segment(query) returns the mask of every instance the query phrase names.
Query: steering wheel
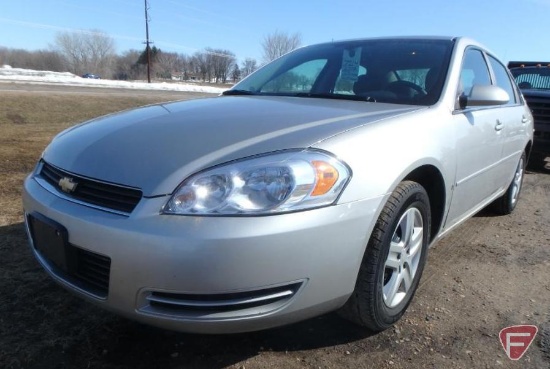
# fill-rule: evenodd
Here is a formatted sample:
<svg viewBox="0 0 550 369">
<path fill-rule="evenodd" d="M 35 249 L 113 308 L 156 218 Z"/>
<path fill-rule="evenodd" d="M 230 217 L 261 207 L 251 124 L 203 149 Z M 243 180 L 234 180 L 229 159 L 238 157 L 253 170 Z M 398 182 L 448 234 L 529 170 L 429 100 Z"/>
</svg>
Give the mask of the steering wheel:
<svg viewBox="0 0 550 369">
<path fill-rule="evenodd" d="M 415 98 L 422 97 L 427 95 L 427 92 L 420 86 L 408 81 L 403 80 L 399 80 L 391 83 L 385 88 L 400 97 Z"/>
</svg>

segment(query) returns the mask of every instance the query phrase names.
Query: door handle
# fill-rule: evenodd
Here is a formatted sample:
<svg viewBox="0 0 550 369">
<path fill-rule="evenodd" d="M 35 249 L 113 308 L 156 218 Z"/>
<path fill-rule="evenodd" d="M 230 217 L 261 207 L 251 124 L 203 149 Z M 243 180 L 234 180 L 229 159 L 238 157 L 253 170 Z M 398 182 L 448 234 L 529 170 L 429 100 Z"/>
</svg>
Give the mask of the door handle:
<svg viewBox="0 0 550 369">
<path fill-rule="evenodd" d="M 524 124 L 526 123 L 530 120 L 524 116 L 523 116 L 521 121 L 523 125 Z"/>
<path fill-rule="evenodd" d="M 498 119 L 495 126 L 495 130 L 498 131 L 502 130 L 504 128 L 504 124 L 499 120 Z"/>
</svg>

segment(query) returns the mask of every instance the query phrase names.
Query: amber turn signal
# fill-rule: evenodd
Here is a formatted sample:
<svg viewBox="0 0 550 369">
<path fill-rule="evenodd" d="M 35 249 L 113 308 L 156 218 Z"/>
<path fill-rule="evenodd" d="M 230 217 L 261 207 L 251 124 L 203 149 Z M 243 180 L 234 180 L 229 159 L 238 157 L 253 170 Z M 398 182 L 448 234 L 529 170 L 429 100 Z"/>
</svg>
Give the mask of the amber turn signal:
<svg viewBox="0 0 550 369">
<path fill-rule="evenodd" d="M 334 185 L 338 181 L 339 175 L 337 169 L 328 163 L 323 161 L 313 161 L 312 163 L 315 169 L 316 173 L 316 184 L 312 192 L 311 196 L 317 196 L 326 194 Z"/>
</svg>

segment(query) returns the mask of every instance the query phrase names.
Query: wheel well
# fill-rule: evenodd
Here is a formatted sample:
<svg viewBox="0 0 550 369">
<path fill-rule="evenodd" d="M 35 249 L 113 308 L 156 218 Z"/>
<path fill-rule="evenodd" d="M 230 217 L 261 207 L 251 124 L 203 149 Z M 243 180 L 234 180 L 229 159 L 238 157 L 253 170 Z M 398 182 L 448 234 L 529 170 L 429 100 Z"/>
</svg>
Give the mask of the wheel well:
<svg viewBox="0 0 550 369">
<path fill-rule="evenodd" d="M 444 213 L 446 196 L 444 179 L 440 172 L 436 167 L 430 165 L 426 165 L 416 169 L 408 175 L 404 180 L 411 180 L 416 182 L 423 186 L 428 194 L 430 201 L 431 218 L 432 219 L 430 239 L 433 239 L 439 231 L 442 224 Z"/>
</svg>

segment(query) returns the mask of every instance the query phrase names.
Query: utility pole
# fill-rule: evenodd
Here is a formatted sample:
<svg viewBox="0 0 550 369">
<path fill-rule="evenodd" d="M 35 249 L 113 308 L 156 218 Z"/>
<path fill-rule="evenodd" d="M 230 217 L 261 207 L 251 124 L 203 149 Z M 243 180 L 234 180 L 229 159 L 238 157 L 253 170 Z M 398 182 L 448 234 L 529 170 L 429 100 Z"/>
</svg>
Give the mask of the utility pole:
<svg viewBox="0 0 550 369">
<path fill-rule="evenodd" d="M 144 0 L 145 4 L 145 15 L 146 35 L 146 40 L 145 42 L 146 46 L 147 66 L 147 77 L 148 83 L 151 83 L 150 70 L 150 43 L 153 43 L 149 41 L 149 26 L 148 26 L 150 19 L 149 21 L 148 12 L 149 7 L 148 4 L 148 0 Z"/>
</svg>

